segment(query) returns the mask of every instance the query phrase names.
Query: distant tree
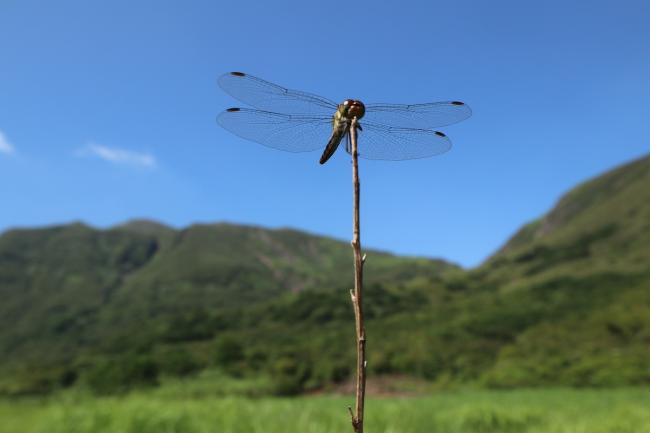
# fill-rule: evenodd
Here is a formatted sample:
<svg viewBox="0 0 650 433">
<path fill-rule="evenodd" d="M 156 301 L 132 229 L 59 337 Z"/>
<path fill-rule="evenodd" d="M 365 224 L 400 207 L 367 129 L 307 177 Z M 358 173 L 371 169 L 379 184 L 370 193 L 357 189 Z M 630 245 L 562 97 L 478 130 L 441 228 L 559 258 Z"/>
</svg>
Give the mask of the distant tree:
<svg viewBox="0 0 650 433">
<path fill-rule="evenodd" d="M 85 380 L 88 386 L 95 392 L 99 394 L 109 394 L 123 392 L 133 387 L 142 386 L 153 386 L 158 384 L 159 368 L 152 358 L 146 355 L 140 355 L 130 354 L 113 359 L 103 359 L 99 361 L 91 368 L 86 373 Z"/>
<path fill-rule="evenodd" d="M 167 374 L 174 376 L 187 376 L 197 371 L 201 366 L 199 363 L 189 351 L 183 348 L 174 347 L 160 355 L 160 362 L 162 371 Z"/>
<path fill-rule="evenodd" d="M 311 374 L 309 367 L 306 363 L 301 363 L 295 356 L 282 356 L 274 361 L 270 367 L 271 373 L 273 380 L 273 390 L 276 395 L 294 395 L 304 391 L 304 385 Z"/>
<path fill-rule="evenodd" d="M 217 339 L 215 346 L 215 351 L 214 360 L 217 365 L 228 368 L 244 360 L 244 352 L 242 344 L 235 338 L 229 336 L 225 336 Z"/>
</svg>

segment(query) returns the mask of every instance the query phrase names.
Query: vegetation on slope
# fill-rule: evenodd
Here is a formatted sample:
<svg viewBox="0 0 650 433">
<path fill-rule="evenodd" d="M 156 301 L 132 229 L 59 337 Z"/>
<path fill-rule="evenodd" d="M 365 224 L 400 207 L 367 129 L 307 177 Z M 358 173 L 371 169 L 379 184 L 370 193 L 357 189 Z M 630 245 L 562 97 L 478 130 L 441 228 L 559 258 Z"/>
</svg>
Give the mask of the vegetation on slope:
<svg viewBox="0 0 650 433">
<path fill-rule="evenodd" d="M 162 377 L 190 375 L 205 369 L 216 369 L 233 376 L 268 379 L 267 392 L 287 394 L 327 388 L 349 379 L 354 361 L 352 315 L 348 292 L 351 281 L 351 252 L 348 244 L 291 230 L 272 230 L 223 224 L 193 226 L 180 232 L 151 222 L 139 221 L 102 232 L 80 224 L 37 230 L 13 230 L 0 237 L 0 391 L 8 394 L 42 392 L 79 383 L 104 394 L 134 386 L 156 385 Z M 466 272 L 442 261 L 398 257 L 371 251 L 366 269 L 369 365 L 372 375 L 410 374 L 444 385 L 470 383 L 494 387 L 543 386 L 549 385 L 610 386 L 650 384 L 650 161 L 648 157 L 611 171 L 570 191 L 549 214 L 526 226 L 481 267 Z"/>
</svg>

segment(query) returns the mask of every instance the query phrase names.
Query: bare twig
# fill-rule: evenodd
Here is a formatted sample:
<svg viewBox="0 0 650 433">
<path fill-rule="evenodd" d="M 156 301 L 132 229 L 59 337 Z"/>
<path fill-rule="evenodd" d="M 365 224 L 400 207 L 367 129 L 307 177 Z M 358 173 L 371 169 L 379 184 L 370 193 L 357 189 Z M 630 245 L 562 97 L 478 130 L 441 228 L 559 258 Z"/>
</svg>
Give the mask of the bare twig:
<svg viewBox="0 0 650 433">
<path fill-rule="evenodd" d="M 351 295 L 355 315 L 357 351 L 356 402 L 354 416 L 351 411 L 353 429 L 355 433 L 363 433 L 364 408 L 366 379 L 366 356 L 365 352 L 366 342 L 363 311 L 362 305 L 363 267 L 366 256 L 361 254 L 360 230 L 359 216 L 360 186 L 358 171 L 357 123 L 356 117 L 351 120 L 350 132 L 352 163 L 353 187 L 353 237 L 351 243 L 354 256 L 354 266 L 355 272 L 354 291 Z"/>
</svg>

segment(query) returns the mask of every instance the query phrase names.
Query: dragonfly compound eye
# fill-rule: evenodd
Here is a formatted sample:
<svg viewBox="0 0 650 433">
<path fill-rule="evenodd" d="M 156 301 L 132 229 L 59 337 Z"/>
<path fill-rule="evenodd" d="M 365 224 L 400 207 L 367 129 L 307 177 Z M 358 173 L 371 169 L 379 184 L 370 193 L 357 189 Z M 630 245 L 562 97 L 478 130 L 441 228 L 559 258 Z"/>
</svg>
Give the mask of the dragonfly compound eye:
<svg viewBox="0 0 650 433">
<path fill-rule="evenodd" d="M 356 117 L 359 119 L 363 117 L 365 113 L 365 106 L 361 101 L 355 100 L 351 100 L 348 112 L 351 117 Z"/>
</svg>

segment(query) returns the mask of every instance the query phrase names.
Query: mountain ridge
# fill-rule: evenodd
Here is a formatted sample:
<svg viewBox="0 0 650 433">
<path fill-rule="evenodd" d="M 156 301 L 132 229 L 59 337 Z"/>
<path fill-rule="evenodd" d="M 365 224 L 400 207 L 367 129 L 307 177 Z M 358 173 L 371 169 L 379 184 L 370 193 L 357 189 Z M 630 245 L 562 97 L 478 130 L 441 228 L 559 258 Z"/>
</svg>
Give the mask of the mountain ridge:
<svg viewBox="0 0 650 433">
<path fill-rule="evenodd" d="M 349 243 L 290 229 L 271 229 L 227 223 L 197 224 L 178 230 L 150 220 L 135 220 L 101 231 L 80 223 L 34 230 L 11 230 L 0 235 L 0 297 L 0 393 L 45 392 L 78 382 L 99 391 L 140 384 L 162 375 L 175 375 L 215 367 L 231 374 L 272 377 L 274 393 L 291 393 L 320 389 L 350 376 L 353 353 L 343 342 L 351 340 L 352 315 L 347 294 L 351 280 L 351 253 Z M 547 214 L 521 228 L 502 248 L 478 267 L 466 270 L 442 260 L 403 257 L 372 250 L 366 269 L 368 334 L 377 338 L 368 346 L 371 374 L 412 374 L 441 385 L 467 383 L 498 387 L 554 385 L 601 386 L 650 384 L 648 344 L 650 335 L 650 156 L 614 169 L 571 190 Z"/>
</svg>

